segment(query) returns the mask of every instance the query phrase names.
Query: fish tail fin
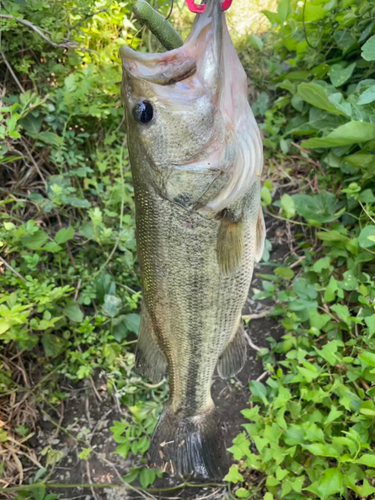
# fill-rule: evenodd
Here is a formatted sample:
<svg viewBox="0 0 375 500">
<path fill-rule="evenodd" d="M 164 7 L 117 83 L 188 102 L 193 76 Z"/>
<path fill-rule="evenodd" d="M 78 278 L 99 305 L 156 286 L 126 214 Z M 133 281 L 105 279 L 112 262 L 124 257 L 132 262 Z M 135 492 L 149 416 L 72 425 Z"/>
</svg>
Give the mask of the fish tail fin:
<svg viewBox="0 0 375 500">
<path fill-rule="evenodd" d="M 168 406 L 163 411 L 154 432 L 149 452 L 150 465 L 165 472 L 186 477 L 193 475 L 205 478 L 222 479 L 229 469 L 224 439 L 218 417 L 214 409 L 199 415 L 186 417 L 182 417 L 174 414 Z"/>
</svg>

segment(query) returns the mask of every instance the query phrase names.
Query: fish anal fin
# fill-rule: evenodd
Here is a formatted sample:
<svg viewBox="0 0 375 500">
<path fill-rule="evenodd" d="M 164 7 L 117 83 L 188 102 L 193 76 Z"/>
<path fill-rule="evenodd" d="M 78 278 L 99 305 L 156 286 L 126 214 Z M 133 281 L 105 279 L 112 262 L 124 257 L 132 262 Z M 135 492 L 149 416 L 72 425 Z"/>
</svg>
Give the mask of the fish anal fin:
<svg viewBox="0 0 375 500">
<path fill-rule="evenodd" d="M 231 275 L 239 269 L 243 255 L 244 249 L 244 233 L 242 220 L 232 220 L 229 218 L 223 217 L 221 220 L 218 232 L 217 241 L 217 259 L 219 267 L 222 273 L 226 275 Z"/>
<path fill-rule="evenodd" d="M 238 328 L 234 336 L 230 341 L 219 358 L 217 365 L 217 370 L 220 377 L 226 379 L 235 375 L 241 371 L 246 361 L 247 345 L 244 333 L 244 328 L 241 321 L 241 324 Z"/>
<path fill-rule="evenodd" d="M 256 228 L 256 237 L 255 258 L 255 262 L 259 262 L 263 254 L 265 243 L 266 231 L 264 218 L 262 208 L 260 208 L 258 214 Z"/>
<path fill-rule="evenodd" d="M 150 379 L 154 383 L 160 382 L 166 374 L 167 366 L 167 362 L 165 356 L 158 345 L 156 339 L 150 317 L 145 306 L 142 306 L 142 311 L 141 322 L 138 341 L 137 343 L 135 367 L 138 373 Z"/>
</svg>

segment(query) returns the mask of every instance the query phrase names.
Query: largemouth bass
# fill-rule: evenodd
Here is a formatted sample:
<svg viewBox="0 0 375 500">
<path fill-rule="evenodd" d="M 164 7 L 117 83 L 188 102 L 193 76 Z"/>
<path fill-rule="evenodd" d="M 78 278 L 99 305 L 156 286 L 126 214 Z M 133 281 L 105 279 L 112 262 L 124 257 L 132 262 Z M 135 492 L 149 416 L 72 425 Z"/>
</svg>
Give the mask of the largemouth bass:
<svg viewBox="0 0 375 500">
<path fill-rule="evenodd" d="M 165 471 L 185 476 L 194 474 L 209 478 L 222 478 L 228 468 L 224 439 L 211 396 L 212 379 L 216 366 L 220 377 L 228 378 L 241 370 L 246 359 L 246 346 L 241 315 L 251 281 L 254 263 L 262 256 L 265 230 L 260 203 L 260 178 L 263 162 L 261 137 L 247 98 L 246 76 L 232 43 L 219 0 L 207 0 L 205 12 L 197 16 L 189 36 L 182 47 L 159 54 L 138 53 L 127 47 L 120 48 L 123 70 L 122 92 L 128 129 L 128 146 L 135 192 L 137 245 L 143 289 L 142 317 L 136 356 L 136 364 L 139 372 L 157 383 L 168 372 L 169 376 L 170 396 L 155 429 L 149 453 L 151 463 Z"/>
</svg>

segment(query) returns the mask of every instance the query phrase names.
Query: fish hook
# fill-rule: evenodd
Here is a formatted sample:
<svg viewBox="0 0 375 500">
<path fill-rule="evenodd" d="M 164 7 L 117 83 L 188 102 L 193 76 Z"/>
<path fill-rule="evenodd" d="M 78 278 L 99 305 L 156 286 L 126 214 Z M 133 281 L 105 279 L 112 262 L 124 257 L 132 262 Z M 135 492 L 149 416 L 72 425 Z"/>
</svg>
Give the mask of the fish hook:
<svg viewBox="0 0 375 500">
<path fill-rule="evenodd" d="M 196 4 L 194 0 L 185 0 L 190 11 L 196 13 L 200 13 L 200 14 L 204 13 L 206 6 L 206 4 Z M 225 11 L 231 6 L 233 0 L 223 0 L 222 5 L 222 10 Z M 173 4 L 173 0 L 172 0 L 172 4 Z"/>
</svg>

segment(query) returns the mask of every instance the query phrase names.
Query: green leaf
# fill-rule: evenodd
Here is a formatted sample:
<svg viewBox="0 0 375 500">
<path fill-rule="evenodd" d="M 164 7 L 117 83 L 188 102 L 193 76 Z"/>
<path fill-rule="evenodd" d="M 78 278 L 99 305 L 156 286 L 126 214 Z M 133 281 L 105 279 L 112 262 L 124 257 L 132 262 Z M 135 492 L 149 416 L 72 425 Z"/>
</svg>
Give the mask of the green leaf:
<svg viewBox="0 0 375 500">
<path fill-rule="evenodd" d="M 40 132 L 37 134 L 29 134 L 30 136 L 47 144 L 53 145 L 58 147 L 63 145 L 63 138 L 52 132 L 51 132 L 45 131 L 47 132 Z"/>
<path fill-rule="evenodd" d="M 132 332 L 136 334 L 138 334 L 139 329 L 141 320 L 141 316 L 135 313 L 131 313 L 126 315 L 124 319 L 124 323 L 127 329 Z"/>
<path fill-rule="evenodd" d="M 76 196 L 65 196 L 61 198 L 64 204 L 67 204 L 77 208 L 90 208 L 90 203 L 88 200 L 75 197 Z"/>
<path fill-rule="evenodd" d="M 69 318 L 72 322 L 78 323 L 82 322 L 84 316 L 79 306 L 78 302 L 74 301 L 76 300 L 70 299 L 67 303 L 63 310 L 63 314 Z"/>
<path fill-rule="evenodd" d="M 335 213 L 337 205 L 337 199 L 334 194 L 324 191 L 316 195 L 294 195 L 293 198 L 297 213 L 307 220 L 313 220 L 320 223 L 325 223 L 334 221 L 341 215 L 340 212 Z"/>
<path fill-rule="evenodd" d="M 360 234 L 358 240 L 360 247 L 364 248 L 368 248 L 372 247 L 375 243 L 375 239 L 369 239 L 369 237 L 375 237 L 375 225 L 368 225 L 362 229 Z"/>
<path fill-rule="evenodd" d="M 328 269 L 330 266 L 330 257 L 319 258 L 313 265 L 312 268 L 316 273 L 321 273 L 323 269 Z"/>
<path fill-rule="evenodd" d="M 106 315 L 112 318 L 116 316 L 119 312 L 121 310 L 121 306 L 122 304 L 121 299 L 114 295 L 108 294 L 106 294 L 104 298 L 103 311 Z"/>
<path fill-rule="evenodd" d="M 294 277 L 294 273 L 292 269 L 284 267 L 278 267 L 280 268 L 276 268 L 274 271 L 275 274 L 280 276 L 288 280 L 290 280 Z"/>
<path fill-rule="evenodd" d="M 54 357 L 58 356 L 61 352 L 64 346 L 64 342 L 61 338 L 54 334 L 46 332 L 47 333 L 44 333 L 42 337 L 42 341 L 46 356 Z"/>
<path fill-rule="evenodd" d="M 62 250 L 62 248 L 61 246 L 54 242 L 48 242 L 42 249 L 51 253 L 56 253 Z"/>
<path fill-rule="evenodd" d="M 307 102 L 313 106 L 320 109 L 327 111 L 334 114 L 345 114 L 340 111 L 330 102 L 326 93 L 323 87 L 315 83 L 311 82 L 312 83 L 302 83 L 298 85 L 297 94 L 303 101 Z"/>
<path fill-rule="evenodd" d="M 235 493 L 236 497 L 239 498 L 245 499 L 250 497 L 251 495 L 250 491 L 249 491 L 244 488 L 239 488 Z"/>
<path fill-rule="evenodd" d="M 358 105 L 365 105 L 373 102 L 374 100 L 375 102 L 375 85 L 372 86 L 364 91 L 360 96 L 357 102 Z"/>
<path fill-rule="evenodd" d="M 264 46 L 263 42 L 259 37 L 252 33 L 247 39 L 251 45 L 259 50 L 262 50 Z"/>
<path fill-rule="evenodd" d="M 370 366 L 375 367 L 375 354 L 367 350 L 365 350 L 359 355 L 360 359 Z"/>
<path fill-rule="evenodd" d="M 229 470 L 229 471 L 225 477 L 224 476 L 224 481 L 225 481 L 236 484 L 236 483 L 245 481 L 244 480 L 244 478 L 241 473 L 239 473 L 237 465 L 232 465 Z"/>
<path fill-rule="evenodd" d="M 263 500 L 274 500 L 273 494 L 269 492 L 268 491 L 265 495 Z"/>
<path fill-rule="evenodd" d="M 304 14 L 304 20 L 305 24 L 314 22 L 319 21 L 319 20 L 324 18 L 327 14 L 327 12 L 319 5 L 314 5 L 310 3 L 306 3 Z"/>
<path fill-rule="evenodd" d="M 302 142 L 301 146 L 304 148 L 326 148 L 352 145 L 369 141 L 375 139 L 375 126 L 371 123 L 356 121 L 352 121 L 337 128 L 329 134 L 328 134 L 326 138 L 313 138 Z"/>
<path fill-rule="evenodd" d="M 73 226 L 69 226 L 69 227 L 59 230 L 55 237 L 55 239 L 56 243 L 61 244 L 62 244 L 70 240 L 74 237 L 74 230 Z"/>
<path fill-rule="evenodd" d="M 30 112 L 27 116 L 19 121 L 20 125 L 24 128 L 29 135 L 35 135 L 39 133 L 41 128 L 42 122 L 41 118 L 39 117 L 35 117 Z"/>
<path fill-rule="evenodd" d="M 261 382 L 254 380 L 255 381 L 250 381 L 250 388 L 252 395 L 252 397 L 258 398 L 262 400 L 264 404 L 268 405 L 268 402 L 266 398 L 267 394 L 267 389 Z"/>
<path fill-rule="evenodd" d="M 375 453 L 374 455 L 370 454 L 363 454 L 359 459 L 355 460 L 355 463 L 358 463 L 366 466 L 369 467 L 375 468 Z"/>
<path fill-rule="evenodd" d="M 331 82 L 335 87 L 339 87 L 348 81 L 352 74 L 356 66 L 356 61 L 346 67 L 343 67 L 342 63 L 335 64 L 330 67 L 328 74 L 330 77 Z"/>
<path fill-rule="evenodd" d="M 330 468 L 324 471 L 323 476 L 319 481 L 318 488 L 320 495 L 320 499 L 324 500 L 331 496 L 335 494 L 342 494 L 344 491 L 344 481 L 342 472 L 336 468 Z"/>
<path fill-rule="evenodd" d="M 280 204 L 286 218 L 289 219 L 295 215 L 295 207 L 293 199 L 290 195 L 286 194 L 283 194 Z"/>
<path fill-rule="evenodd" d="M 367 61 L 374 61 L 375 59 L 375 35 L 370 38 L 367 41 L 361 48 L 362 52 L 361 57 Z"/>
<path fill-rule="evenodd" d="M 261 197 L 263 201 L 266 206 L 270 205 L 272 202 L 272 198 L 270 190 L 265 186 L 263 186 L 261 190 Z"/>
<path fill-rule="evenodd" d="M 21 243 L 28 248 L 32 250 L 39 250 L 46 243 L 48 239 L 48 235 L 44 232 L 41 230 L 37 230 L 35 233 L 31 234 L 27 234 L 21 237 Z"/>
<path fill-rule="evenodd" d="M 146 488 L 154 482 L 156 478 L 156 471 L 152 469 L 143 468 L 140 473 L 140 483 L 142 487 L 142 488 Z"/>
</svg>

